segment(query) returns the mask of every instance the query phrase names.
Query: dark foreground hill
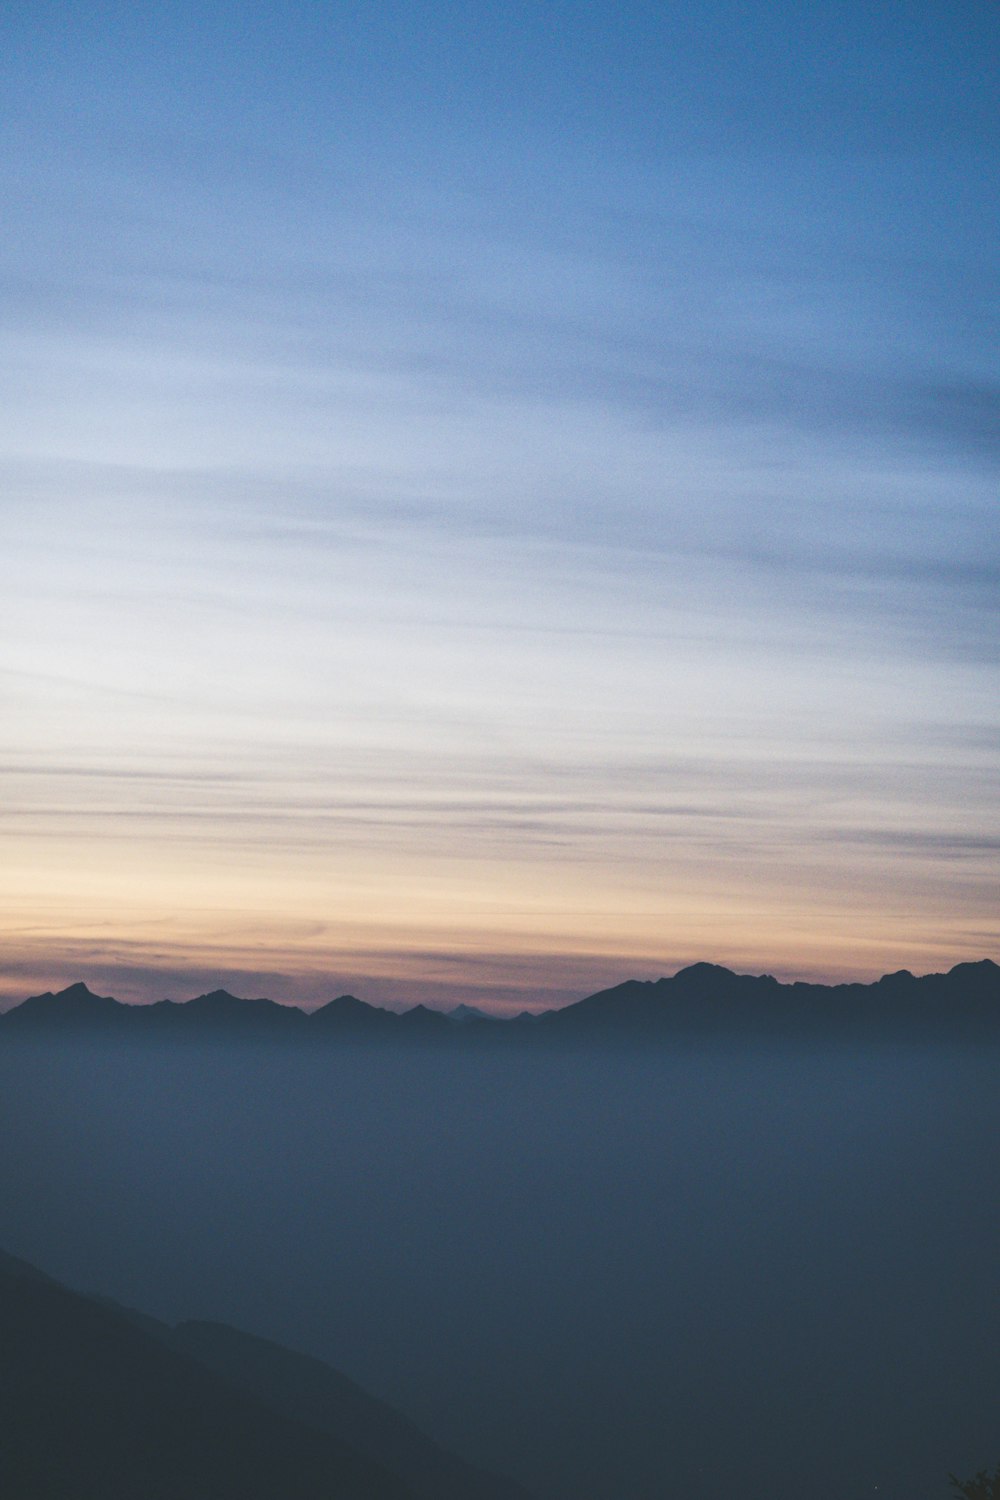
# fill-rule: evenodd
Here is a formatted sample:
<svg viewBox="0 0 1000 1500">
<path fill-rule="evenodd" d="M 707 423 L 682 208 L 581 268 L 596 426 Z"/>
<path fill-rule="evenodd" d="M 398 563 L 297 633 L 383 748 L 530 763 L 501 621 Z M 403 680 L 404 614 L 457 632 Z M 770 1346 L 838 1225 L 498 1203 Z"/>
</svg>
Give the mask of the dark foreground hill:
<svg viewBox="0 0 1000 1500">
<path fill-rule="evenodd" d="M 483 1474 L 439 1448 L 401 1416 L 322 1363 L 218 1324 L 186 1323 L 174 1328 L 71 1291 L 0 1251 L 0 1494 L 7 1500 L 271 1500 L 525 1500 L 517 1486 Z"/>
<path fill-rule="evenodd" d="M 311 1012 L 265 999 L 240 999 L 221 989 L 182 1003 L 165 1000 L 151 1005 L 126 1005 L 91 992 L 84 983 L 29 998 L 0 1017 L 0 1037 L 46 1035 L 159 1039 L 247 1039 L 270 1044 L 283 1041 L 424 1044 L 461 1046 L 531 1044 L 594 1038 L 648 1041 L 659 1036 L 796 1036 L 825 1035 L 868 1039 L 973 1038 L 1000 1035 L 1000 966 L 988 960 L 955 965 L 949 972 L 918 977 L 903 969 L 869 984 L 783 983 L 769 975 L 741 975 L 721 966 L 701 962 L 656 981 L 629 980 L 561 1009 L 499 1021 L 465 1006 L 450 1014 L 420 1005 L 401 1013 L 373 1006 L 346 994 Z"/>
</svg>

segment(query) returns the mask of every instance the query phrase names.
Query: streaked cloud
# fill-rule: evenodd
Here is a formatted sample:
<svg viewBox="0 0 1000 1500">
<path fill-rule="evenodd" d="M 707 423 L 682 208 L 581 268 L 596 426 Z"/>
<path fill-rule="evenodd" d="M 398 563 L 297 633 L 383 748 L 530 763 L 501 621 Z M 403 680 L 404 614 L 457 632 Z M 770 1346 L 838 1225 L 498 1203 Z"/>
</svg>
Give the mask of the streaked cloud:
<svg viewBox="0 0 1000 1500">
<path fill-rule="evenodd" d="M 596 8 L 547 32 L 531 7 L 459 16 L 434 4 L 417 31 L 403 14 L 256 10 L 261 52 L 225 8 L 208 20 L 182 4 L 156 22 L 88 14 L 73 31 L 53 8 L 16 24 L 5 188 L 11 229 L 0 263 L 9 310 L 2 347 L 10 379 L 0 431 L 0 750 L 6 793 L 0 815 L 11 976 L 50 963 L 193 976 L 212 967 L 300 996 L 334 970 L 385 993 L 564 996 L 630 970 L 704 957 L 833 976 L 980 954 L 995 920 L 997 681 L 996 415 L 988 68 L 996 18 L 982 10 L 912 23 L 853 4 L 808 21 L 783 4 L 753 14 L 719 0 L 714 27 L 682 6 Z"/>
</svg>

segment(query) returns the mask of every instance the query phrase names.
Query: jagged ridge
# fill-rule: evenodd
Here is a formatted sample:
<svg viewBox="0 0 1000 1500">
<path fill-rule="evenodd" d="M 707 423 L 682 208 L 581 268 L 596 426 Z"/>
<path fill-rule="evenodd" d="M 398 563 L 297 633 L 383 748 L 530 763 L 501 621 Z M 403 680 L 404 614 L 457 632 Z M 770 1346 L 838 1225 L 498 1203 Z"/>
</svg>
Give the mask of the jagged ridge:
<svg viewBox="0 0 1000 1500">
<path fill-rule="evenodd" d="M 807 1029 L 826 1026 L 852 1031 L 904 1030 L 913 1025 L 963 1028 L 1000 1025 L 1000 966 L 988 959 L 956 964 L 949 972 L 918 977 L 903 969 L 873 982 L 826 985 L 741 974 L 715 964 L 697 963 L 668 978 L 625 981 L 564 1008 L 502 1022 L 466 1006 L 449 1015 L 420 1004 L 402 1013 L 370 1005 L 352 995 L 343 995 L 312 1011 L 263 999 L 243 999 L 221 989 L 181 1002 L 166 1000 L 149 1005 L 128 1005 L 92 992 L 83 982 L 27 999 L 0 1018 L 0 1035 L 37 1032 L 108 1033 L 154 1036 L 187 1035 L 227 1037 L 443 1040 L 487 1036 L 567 1036 L 577 1033 L 630 1034 L 680 1030 Z"/>
</svg>

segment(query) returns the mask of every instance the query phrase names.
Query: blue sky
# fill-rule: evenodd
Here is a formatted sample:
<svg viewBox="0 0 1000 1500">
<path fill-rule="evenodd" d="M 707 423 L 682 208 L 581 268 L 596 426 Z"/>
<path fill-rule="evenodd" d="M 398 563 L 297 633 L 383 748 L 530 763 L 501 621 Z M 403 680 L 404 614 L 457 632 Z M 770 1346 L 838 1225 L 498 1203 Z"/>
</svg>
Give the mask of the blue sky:
<svg viewBox="0 0 1000 1500">
<path fill-rule="evenodd" d="M 126 997 L 151 998 L 220 978 L 287 998 L 470 999 L 505 1006 L 557 1002 L 627 973 L 657 974 L 696 957 L 831 978 L 996 954 L 997 911 L 996 122 L 997 6 L 667 5 L 14 6 L 4 67 L 4 414 L 0 421 L 0 759 L 5 767 L 5 993 L 84 975 Z"/>
</svg>

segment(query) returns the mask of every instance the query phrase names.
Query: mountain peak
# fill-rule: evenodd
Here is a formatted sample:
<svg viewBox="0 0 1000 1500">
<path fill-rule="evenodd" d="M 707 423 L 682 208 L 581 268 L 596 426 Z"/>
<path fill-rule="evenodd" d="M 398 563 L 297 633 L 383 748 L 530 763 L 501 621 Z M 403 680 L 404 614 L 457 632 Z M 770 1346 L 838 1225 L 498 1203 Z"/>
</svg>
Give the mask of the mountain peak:
<svg viewBox="0 0 1000 1500">
<path fill-rule="evenodd" d="M 86 983 L 82 981 L 78 981 L 56 993 L 51 997 L 62 1000 L 84 1000 L 88 999 L 105 1000 L 110 997 L 101 996 L 90 990 Z"/>
<path fill-rule="evenodd" d="M 478 1007 L 463 1003 L 454 1007 L 445 1013 L 449 1019 L 460 1023 L 471 1021 L 492 1019 L 488 1013 Z"/>
<path fill-rule="evenodd" d="M 399 1020 L 410 1025 L 426 1025 L 447 1024 L 447 1017 L 440 1011 L 420 1003 L 399 1014 Z"/>
<path fill-rule="evenodd" d="M 674 974 L 674 979 L 684 982 L 726 979 L 736 978 L 734 971 L 717 964 L 701 961 L 681 969 Z"/>
<path fill-rule="evenodd" d="M 18 1025 L 55 1024 L 83 1025 L 121 1019 L 129 1009 L 110 997 L 96 994 L 81 980 L 58 992 L 49 992 L 32 996 L 12 1008 L 4 1018 Z"/>
<path fill-rule="evenodd" d="M 355 1032 L 359 1029 L 382 1028 L 393 1019 L 391 1013 L 368 1003 L 351 994 L 343 994 L 309 1012 L 310 1022 L 325 1027 L 332 1026 Z"/>
</svg>

